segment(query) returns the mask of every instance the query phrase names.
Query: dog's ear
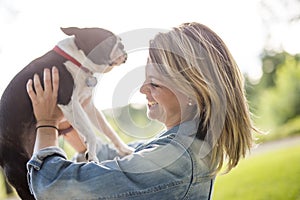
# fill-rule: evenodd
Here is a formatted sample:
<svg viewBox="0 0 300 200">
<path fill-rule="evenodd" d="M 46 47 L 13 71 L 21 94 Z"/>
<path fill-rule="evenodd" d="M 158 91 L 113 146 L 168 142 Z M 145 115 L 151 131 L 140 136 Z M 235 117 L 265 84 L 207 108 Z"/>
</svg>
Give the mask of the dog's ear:
<svg viewBox="0 0 300 200">
<path fill-rule="evenodd" d="M 73 35 L 74 35 L 80 31 L 80 28 L 74 27 L 62 28 L 61 26 L 61 29 L 65 34 L 70 36 Z"/>
</svg>

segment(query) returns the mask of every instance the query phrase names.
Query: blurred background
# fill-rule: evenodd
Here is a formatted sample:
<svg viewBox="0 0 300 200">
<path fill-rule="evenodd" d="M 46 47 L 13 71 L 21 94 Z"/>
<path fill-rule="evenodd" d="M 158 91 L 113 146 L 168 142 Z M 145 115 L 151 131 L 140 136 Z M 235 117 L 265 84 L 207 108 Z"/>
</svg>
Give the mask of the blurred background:
<svg viewBox="0 0 300 200">
<path fill-rule="evenodd" d="M 127 49 L 129 55 L 127 63 L 109 73 L 99 77 L 99 84 L 94 95 L 94 101 L 98 108 L 103 111 L 112 125 L 126 142 L 151 138 L 162 130 L 163 126 L 157 122 L 148 120 L 146 116 L 145 97 L 137 92 L 143 80 L 143 67 L 146 63 L 147 53 L 147 41 L 152 38 L 157 31 L 171 28 L 185 22 L 197 21 L 210 27 L 225 41 L 236 60 L 245 78 L 247 96 L 255 125 L 269 134 L 257 136 L 259 144 L 231 173 L 217 176 L 213 199 L 219 200 L 249 199 L 295 200 L 300 199 L 300 22 L 300 0 L 294 0 L 229 0 L 225 1 L 219 0 L 204 1 L 200 0 L 170 1 L 153 0 L 148 2 L 135 0 L 129 1 L 113 0 L 104 2 L 95 0 L 78 1 L 72 0 L 60 1 L 56 0 L 48 1 L 29 0 L 25 1 L 17 0 L 0 0 L 0 23 L 1 27 L 0 48 L 1 71 L 0 76 L 0 95 L 11 79 L 25 66 L 32 60 L 50 50 L 57 42 L 65 37 L 59 28 L 71 26 L 86 27 L 100 27 L 108 29 L 122 37 L 129 35 L 131 40 L 124 40 L 126 49 L 126 42 L 132 42 L 133 33 L 140 33 L 135 40 L 143 40 L 141 44 Z M 14 190 L 8 186 L 1 174 L 0 179 L 0 199 L 15 198 Z M 74 151 L 62 140 L 61 145 L 71 158 Z M 129 80 L 136 82 L 124 91 L 120 85 Z"/>
</svg>

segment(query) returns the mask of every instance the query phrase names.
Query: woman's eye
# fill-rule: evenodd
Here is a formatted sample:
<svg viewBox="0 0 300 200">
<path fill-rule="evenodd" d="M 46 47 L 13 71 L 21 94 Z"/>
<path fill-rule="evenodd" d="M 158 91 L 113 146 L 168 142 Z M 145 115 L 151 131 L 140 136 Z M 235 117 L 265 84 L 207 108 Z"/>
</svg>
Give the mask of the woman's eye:
<svg viewBox="0 0 300 200">
<path fill-rule="evenodd" d="M 154 83 L 150 83 L 151 85 L 151 86 L 155 87 L 159 87 L 160 86 Z"/>
</svg>

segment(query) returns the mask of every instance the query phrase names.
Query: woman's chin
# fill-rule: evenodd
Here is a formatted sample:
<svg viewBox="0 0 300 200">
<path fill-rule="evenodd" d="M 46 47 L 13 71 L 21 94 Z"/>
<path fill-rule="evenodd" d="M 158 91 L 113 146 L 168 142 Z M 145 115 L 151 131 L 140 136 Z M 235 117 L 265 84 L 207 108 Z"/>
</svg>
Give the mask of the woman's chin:
<svg viewBox="0 0 300 200">
<path fill-rule="evenodd" d="M 156 120 L 156 119 L 155 115 L 154 115 L 148 111 L 147 114 L 148 119 L 152 120 Z"/>
<path fill-rule="evenodd" d="M 156 113 L 152 113 L 148 111 L 147 114 L 148 119 L 157 121 L 163 123 L 164 123 L 164 121 L 163 118 L 162 120 L 163 116 L 164 115 Z"/>
</svg>

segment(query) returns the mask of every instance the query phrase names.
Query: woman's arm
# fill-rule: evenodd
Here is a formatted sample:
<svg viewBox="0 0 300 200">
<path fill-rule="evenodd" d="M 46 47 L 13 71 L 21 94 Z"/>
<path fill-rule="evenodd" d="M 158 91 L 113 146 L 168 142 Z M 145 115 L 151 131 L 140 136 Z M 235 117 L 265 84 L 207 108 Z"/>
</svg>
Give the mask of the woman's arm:
<svg viewBox="0 0 300 200">
<path fill-rule="evenodd" d="M 36 152 L 46 147 L 54 146 L 58 146 L 58 126 L 59 122 L 63 115 L 61 111 L 57 105 L 57 98 L 59 83 L 59 74 L 57 68 L 53 67 L 51 71 L 53 76 L 50 75 L 50 69 L 44 69 L 44 90 L 41 84 L 39 76 L 35 74 L 32 82 L 31 78 L 27 83 L 27 91 L 30 98 L 32 102 L 34 114 L 37 122 L 36 128 L 37 134 L 35 145 L 34 152 Z M 35 90 L 33 90 L 33 85 Z"/>
<path fill-rule="evenodd" d="M 64 134 L 62 134 L 62 135 L 67 142 L 73 147 L 76 152 L 81 153 L 85 153 L 87 149 L 86 145 L 83 138 L 82 138 L 74 128 L 71 129 L 71 130 Z M 59 128 L 60 130 L 64 130 L 70 128 L 71 126 L 68 121 L 64 121 L 59 124 Z"/>
<path fill-rule="evenodd" d="M 37 153 L 38 151 L 47 147 L 55 146 L 58 147 L 58 128 L 63 129 L 70 127 L 69 123 L 61 123 L 61 119 L 63 118 L 63 114 L 57 105 L 57 98 L 59 83 L 59 74 L 57 69 L 54 66 L 52 69 L 52 77 L 50 74 L 50 70 L 45 68 L 44 73 L 44 89 L 43 89 L 38 75 L 34 75 L 33 80 L 29 80 L 27 83 L 27 91 L 30 98 L 32 102 L 34 113 L 37 123 L 37 135 L 35 143 L 34 153 Z M 74 130 L 66 134 L 65 138 L 73 147 L 77 152 L 82 153 L 86 152 L 86 146 L 82 137 Z M 112 149 L 108 151 L 108 147 L 102 147 L 100 143 L 99 146 L 98 151 L 101 151 L 101 160 L 106 159 L 113 159 L 117 155 Z"/>
</svg>

